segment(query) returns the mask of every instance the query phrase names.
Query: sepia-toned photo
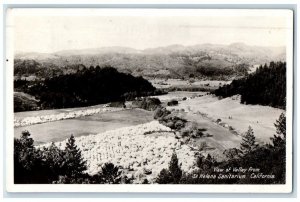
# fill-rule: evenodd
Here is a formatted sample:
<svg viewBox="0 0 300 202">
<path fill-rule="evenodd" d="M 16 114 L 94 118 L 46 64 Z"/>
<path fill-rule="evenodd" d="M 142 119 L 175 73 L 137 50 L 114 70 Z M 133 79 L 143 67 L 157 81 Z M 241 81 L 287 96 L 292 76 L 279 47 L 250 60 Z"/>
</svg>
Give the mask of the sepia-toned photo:
<svg viewBox="0 0 300 202">
<path fill-rule="evenodd" d="M 219 192 L 290 192 L 292 188 L 292 139 L 293 12 L 289 10 L 255 9 L 215 10 L 183 9 L 29 9 L 9 9 L 6 22 L 7 40 L 7 91 L 11 93 L 8 119 L 10 126 L 7 135 L 7 153 L 8 191 L 59 191 L 70 191 L 67 184 L 75 184 L 77 188 L 71 191 L 110 191 Z M 248 189 L 240 185 L 249 185 Z"/>
</svg>

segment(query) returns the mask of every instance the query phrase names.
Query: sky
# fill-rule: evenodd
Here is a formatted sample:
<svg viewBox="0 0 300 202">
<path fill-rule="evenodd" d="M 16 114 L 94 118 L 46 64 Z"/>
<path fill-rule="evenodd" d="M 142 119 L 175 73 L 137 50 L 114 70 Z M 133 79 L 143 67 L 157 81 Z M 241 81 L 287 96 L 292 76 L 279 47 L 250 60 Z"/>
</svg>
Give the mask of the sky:
<svg viewBox="0 0 300 202">
<path fill-rule="evenodd" d="M 152 48 L 176 44 L 185 45 L 193 45 L 206 43 L 219 44 L 229 44 L 238 42 L 242 42 L 249 45 L 262 46 L 285 46 L 286 42 L 288 26 L 285 17 L 278 15 L 272 15 L 268 16 L 260 15 L 250 15 L 244 15 L 240 16 L 236 15 L 203 15 L 199 16 L 195 15 L 190 16 L 186 15 L 176 16 L 168 15 L 150 16 L 152 15 L 126 16 L 114 15 L 108 16 L 90 14 L 80 15 L 42 15 L 44 14 L 30 15 L 18 14 L 14 16 L 13 26 L 14 40 L 14 48 L 15 52 L 37 52 L 48 53 L 65 50 L 96 48 L 115 46 L 121 46 L 141 49 Z"/>
</svg>

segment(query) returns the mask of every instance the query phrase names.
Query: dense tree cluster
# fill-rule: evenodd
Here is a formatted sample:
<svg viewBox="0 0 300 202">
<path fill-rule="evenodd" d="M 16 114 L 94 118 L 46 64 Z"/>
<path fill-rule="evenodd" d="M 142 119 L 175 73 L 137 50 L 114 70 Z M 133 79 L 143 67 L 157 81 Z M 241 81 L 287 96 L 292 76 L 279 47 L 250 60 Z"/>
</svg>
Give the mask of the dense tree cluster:
<svg viewBox="0 0 300 202">
<path fill-rule="evenodd" d="M 218 96 L 223 97 L 228 97 L 233 95 L 240 94 L 241 96 L 241 103 L 250 104 L 257 104 L 266 105 L 279 108 L 285 108 L 286 102 L 286 62 L 271 62 L 268 67 L 267 65 L 261 66 L 252 74 L 250 74 L 246 77 L 238 80 L 233 80 L 231 84 L 223 86 L 213 92 Z"/>
<path fill-rule="evenodd" d="M 131 100 L 136 97 L 153 95 L 161 93 L 153 87 L 151 83 L 141 77 L 135 77 L 129 74 L 121 73 L 111 67 L 100 68 L 98 65 L 96 68 L 92 67 L 79 70 L 75 73 L 57 76 L 40 81 L 30 82 L 15 80 L 15 87 L 23 90 L 27 93 L 36 97 L 40 101 L 41 109 L 64 108 L 86 106 L 117 101 Z"/>
</svg>

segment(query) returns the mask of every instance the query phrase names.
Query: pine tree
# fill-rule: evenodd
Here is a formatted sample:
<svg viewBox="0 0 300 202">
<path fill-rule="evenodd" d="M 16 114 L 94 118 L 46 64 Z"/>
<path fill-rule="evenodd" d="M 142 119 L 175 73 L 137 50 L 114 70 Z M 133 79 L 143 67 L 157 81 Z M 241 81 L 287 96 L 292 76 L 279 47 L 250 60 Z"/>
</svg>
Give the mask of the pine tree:
<svg viewBox="0 0 300 202">
<path fill-rule="evenodd" d="M 273 161 L 273 166 L 274 164 L 272 171 L 276 175 L 279 182 L 281 183 L 285 183 L 286 169 L 285 170 L 286 162 L 286 117 L 284 113 L 282 113 L 279 118 L 274 125 L 275 125 L 276 129 L 276 135 L 275 135 L 271 138 L 272 142 L 273 143 L 269 145 L 270 150 L 272 151 L 272 155 L 271 157 Z"/>
<path fill-rule="evenodd" d="M 77 147 L 75 143 L 75 139 L 73 135 L 71 135 L 66 144 L 66 146 L 64 152 L 64 158 L 63 167 L 65 172 L 68 177 L 77 177 L 83 174 L 83 171 L 87 170 L 86 163 L 87 162 L 83 160 L 80 149 L 78 148 Z"/>
<path fill-rule="evenodd" d="M 286 117 L 284 113 L 282 113 L 279 118 L 278 121 L 277 119 L 275 124 L 274 124 L 276 128 L 276 133 L 279 135 L 283 135 L 284 139 L 286 136 Z"/>
<path fill-rule="evenodd" d="M 169 164 L 169 168 L 167 169 L 162 169 L 156 180 L 157 183 L 162 184 L 178 184 L 180 181 L 183 173 L 178 164 L 178 159 L 176 153 L 173 153 L 171 160 Z"/>
<path fill-rule="evenodd" d="M 257 142 L 256 142 L 253 130 L 250 125 L 248 129 L 248 130 L 245 134 L 243 138 L 241 143 L 240 144 L 240 148 L 243 154 L 244 155 L 249 153 L 255 150 L 258 146 Z"/>
<path fill-rule="evenodd" d="M 62 167 L 64 160 L 64 151 L 60 149 L 52 142 L 49 148 L 44 148 L 42 152 L 44 161 L 49 167 L 51 170 L 54 176 L 63 175 L 65 175 L 66 174 L 61 172 L 63 171 Z"/>
<path fill-rule="evenodd" d="M 169 166 L 169 170 L 173 179 L 173 183 L 176 184 L 178 184 L 182 176 L 182 171 L 179 166 L 178 163 L 178 159 L 176 153 L 173 153 Z"/>
<path fill-rule="evenodd" d="M 286 139 L 286 117 L 284 113 L 282 113 L 279 118 L 274 125 L 275 125 L 276 129 L 276 135 L 274 135 L 271 139 L 273 144 L 273 148 L 282 149 L 286 150 L 285 149 Z"/>
</svg>

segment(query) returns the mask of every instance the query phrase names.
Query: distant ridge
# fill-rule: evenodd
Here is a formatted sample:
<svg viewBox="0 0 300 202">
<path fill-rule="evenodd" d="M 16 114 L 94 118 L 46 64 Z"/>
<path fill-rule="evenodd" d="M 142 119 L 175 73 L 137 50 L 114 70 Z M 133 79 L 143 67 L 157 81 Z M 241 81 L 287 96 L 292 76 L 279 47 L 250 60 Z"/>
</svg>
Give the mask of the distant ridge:
<svg viewBox="0 0 300 202">
<path fill-rule="evenodd" d="M 185 46 L 177 44 L 161 47 L 139 50 L 132 48 L 118 46 L 77 50 L 66 50 L 53 53 L 16 53 L 15 58 L 15 68 L 19 69 L 22 68 L 19 64 L 26 60 L 34 60 L 40 64 L 39 66 L 46 68 L 50 65 L 51 67 L 55 66 L 59 69 L 62 69 L 70 71 L 74 70 L 74 66 L 83 65 L 87 67 L 94 66 L 112 66 L 123 72 L 132 74 L 136 76 L 172 78 L 193 77 L 219 79 L 223 78 L 228 79 L 241 75 L 240 67 L 246 68 L 255 65 L 264 64 L 273 61 L 285 61 L 286 57 L 285 47 L 274 47 L 252 46 L 240 42 L 227 45 L 211 44 L 200 44 L 189 46 Z M 18 74 L 18 71 L 14 73 Z"/>
</svg>

